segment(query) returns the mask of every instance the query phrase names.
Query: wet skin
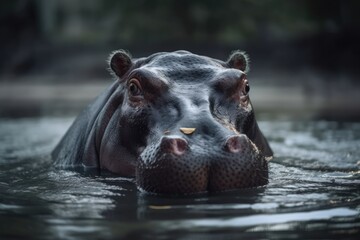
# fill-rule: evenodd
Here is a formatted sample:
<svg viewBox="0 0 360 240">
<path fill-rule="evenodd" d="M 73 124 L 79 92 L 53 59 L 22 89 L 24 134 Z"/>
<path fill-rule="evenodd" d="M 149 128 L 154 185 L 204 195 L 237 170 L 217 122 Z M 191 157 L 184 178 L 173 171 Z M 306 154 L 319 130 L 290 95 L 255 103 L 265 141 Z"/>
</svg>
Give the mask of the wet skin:
<svg viewBox="0 0 360 240">
<path fill-rule="evenodd" d="M 133 59 L 124 51 L 116 51 L 111 55 L 109 64 L 116 81 L 80 114 L 54 151 L 52 155 L 57 166 L 67 168 L 80 168 L 106 170 L 125 177 L 134 177 L 139 188 L 148 192 L 166 194 L 188 194 L 192 193 L 220 191 L 261 186 L 268 183 L 268 161 L 273 154 L 255 119 L 253 108 L 249 97 L 250 85 L 246 75 L 248 68 L 248 60 L 244 52 L 235 51 L 226 62 L 182 51 L 167 53 L 157 53 L 145 58 Z"/>
</svg>

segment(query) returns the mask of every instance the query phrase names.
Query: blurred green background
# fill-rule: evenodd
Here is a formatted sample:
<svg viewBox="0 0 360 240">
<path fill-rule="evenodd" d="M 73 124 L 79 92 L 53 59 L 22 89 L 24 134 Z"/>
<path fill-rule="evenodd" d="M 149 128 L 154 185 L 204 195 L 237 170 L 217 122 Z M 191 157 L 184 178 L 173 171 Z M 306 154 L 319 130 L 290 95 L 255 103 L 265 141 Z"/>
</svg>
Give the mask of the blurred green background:
<svg viewBox="0 0 360 240">
<path fill-rule="evenodd" d="M 76 0 L 15 0 L 0 2 L 0 116 L 11 117 L 62 114 L 75 114 L 112 81 L 107 71 L 106 59 L 111 51 L 122 48 L 131 52 L 134 57 L 143 57 L 155 52 L 183 49 L 216 58 L 225 59 L 234 48 L 244 50 L 250 55 L 252 68 L 249 78 L 252 85 L 252 99 L 256 109 L 263 114 L 283 114 L 287 116 L 356 121 L 360 119 L 359 81 L 360 71 L 360 32 L 360 1 L 352 0 L 299 0 L 295 1 L 283 0 L 226 0 L 222 1 L 208 0 L 186 0 L 180 1 L 168 0 L 137 1 L 93 0 L 84 1 Z"/>
</svg>

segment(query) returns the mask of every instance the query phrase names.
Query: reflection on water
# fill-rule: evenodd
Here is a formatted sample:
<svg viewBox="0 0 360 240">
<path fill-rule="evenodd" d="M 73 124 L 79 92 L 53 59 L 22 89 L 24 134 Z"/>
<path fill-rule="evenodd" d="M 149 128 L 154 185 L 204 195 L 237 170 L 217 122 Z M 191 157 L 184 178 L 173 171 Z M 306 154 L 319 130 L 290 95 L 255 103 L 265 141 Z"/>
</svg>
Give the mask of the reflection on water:
<svg viewBox="0 0 360 240">
<path fill-rule="evenodd" d="M 356 123 L 276 121 L 263 121 L 259 123 L 277 156 L 270 164 L 270 184 L 263 188 L 241 190 L 229 193 L 180 197 L 153 196 L 138 192 L 132 180 L 108 176 L 90 177 L 73 171 L 57 170 L 53 168 L 49 154 L 73 120 L 72 118 L 31 118 L 0 120 L 0 238 L 16 238 L 25 237 L 57 239 L 124 238 L 132 239 L 161 237 L 165 239 L 201 239 L 241 238 L 294 239 L 292 238 L 357 239 L 360 233 L 360 170 L 360 124 Z"/>
</svg>

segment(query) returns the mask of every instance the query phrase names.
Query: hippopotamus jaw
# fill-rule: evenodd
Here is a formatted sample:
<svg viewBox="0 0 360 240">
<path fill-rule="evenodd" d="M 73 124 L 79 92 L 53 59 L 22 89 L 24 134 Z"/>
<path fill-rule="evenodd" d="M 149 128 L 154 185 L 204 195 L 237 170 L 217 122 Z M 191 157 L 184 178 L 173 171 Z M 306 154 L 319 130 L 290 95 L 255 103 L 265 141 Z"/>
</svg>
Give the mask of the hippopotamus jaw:
<svg viewBox="0 0 360 240">
<path fill-rule="evenodd" d="M 218 192 L 262 186 L 268 184 L 268 171 L 267 162 L 264 157 L 253 143 L 244 134 L 229 136 L 224 142 L 218 146 L 211 142 L 193 143 L 189 145 L 188 141 L 181 137 L 177 136 L 166 136 L 162 137 L 158 144 L 147 147 L 139 157 L 136 169 L 136 181 L 139 189 L 146 192 L 160 194 L 190 194 L 210 192 Z"/>
</svg>

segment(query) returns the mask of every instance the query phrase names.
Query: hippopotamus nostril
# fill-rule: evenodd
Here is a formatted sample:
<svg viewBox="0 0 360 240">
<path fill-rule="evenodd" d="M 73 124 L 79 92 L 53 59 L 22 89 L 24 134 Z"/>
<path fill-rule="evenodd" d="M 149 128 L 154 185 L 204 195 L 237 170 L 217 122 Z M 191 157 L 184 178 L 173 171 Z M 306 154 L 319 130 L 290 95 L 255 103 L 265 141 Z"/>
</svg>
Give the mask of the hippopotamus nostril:
<svg viewBox="0 0 360 240">
<path fill-rule="evenodd" d="M 184 154 L 187 148 L 188 148 L 188 144 L 186 140 L 182 138 L 163 137 L 161 140 L 160 147 L 160 151 L 166 153 L 172 153 L 179 156 Z"/>
<path fill-rule="evenodd" d="M 229 137 L 226 141 L 225 145 L 225 149 L 229 152 L 233 153 L 237 153 L 241 151 L 242 149 L 246 148 L 247 140 L 245 136 L 243 135 L 236 135 Z"/>
</svg>

